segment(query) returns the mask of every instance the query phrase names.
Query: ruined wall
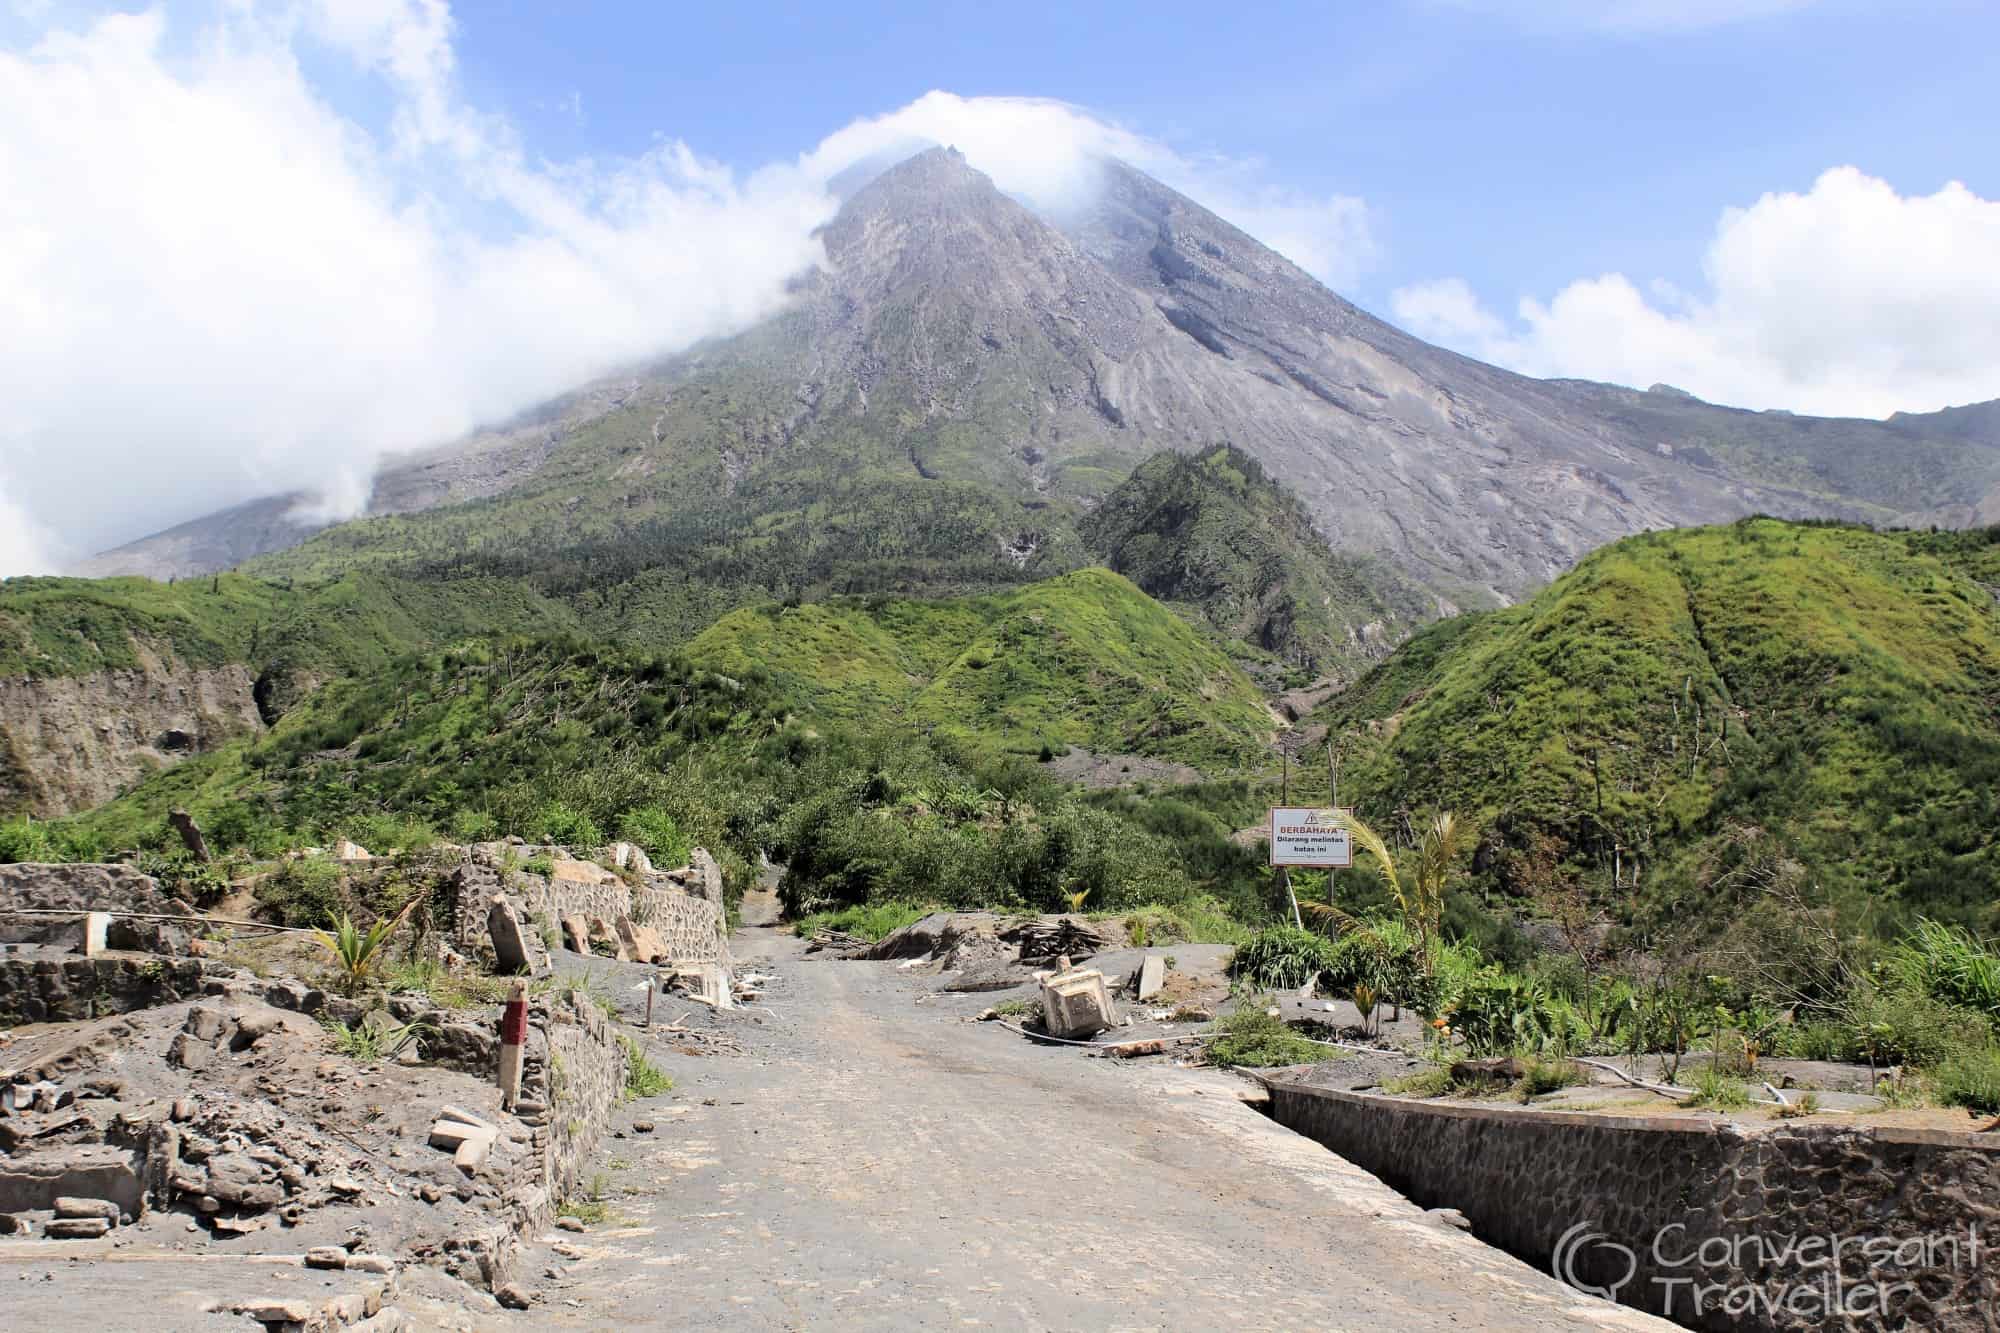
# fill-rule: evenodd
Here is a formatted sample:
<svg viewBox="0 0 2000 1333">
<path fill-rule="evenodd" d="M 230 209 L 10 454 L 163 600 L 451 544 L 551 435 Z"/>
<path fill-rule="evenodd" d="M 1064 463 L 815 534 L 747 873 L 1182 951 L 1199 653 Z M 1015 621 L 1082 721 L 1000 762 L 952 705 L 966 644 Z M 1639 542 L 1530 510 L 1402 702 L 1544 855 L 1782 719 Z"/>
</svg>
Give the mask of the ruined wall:
<svg viewBox="0 0 2000 1333">
<path fill-rule="evenodd" d="M 1288 1084 L 1269 1080 L 1274 1118 L 1376 1175 L 1423 1206 L 1459 1209 L 1481 1238 L 1578 1286 L 1612 1289 L 1620 1301 L 1698 1328 L 1725 1330 L 1891 1329 L 1992 1330 L 2000 1313 L 2000 1144 L 1987 1135 L 1804 1123 L 1748 1133 L 1723 1121 L 1686 1116 L 1629 1117 L 1423 1102 Z M 1905 1263 L 1881 1262 L 1869 1242 L 1893 1242 Z M 1825 1246 L 1786 1250 L 1785 1238 L 1826 1237 Z M 1824 1258 L 1834 1241 L 1847 1241 L 1835 1265 Z"/>
<path fill-rule="evenodd" d="M 538 1039 L 530 1042 L 531 1065 L 524 1076 L 524 1101 L 539 1104 L 539 1113 L 523 1108 L 523 1118 L 535 1124 L 535 1145 L 539 1152 L 540 1182 L 551 1208 L 575 1194 L 589 1160 L 625 1087 L 627 1055 L 614 1027 L 601 1010 L 581 992 L 555 995 L 531 1007 L 531 1023 Z"/>
<path fill-rule="evenodd" d="M 209 976 L 231 970 L 195 959 L 172 959 L 12 957 L 0 956 L 0 1027 L 43 1022 L 81 1021 L 178 1002 L 203 994 Z"/>
<path fill-rule="evenodd" d="M 720 908 L 715 904 L 668 887 L 650 885 L 632 892 L 633 920 L 659 932 L 674 962 L 726 962 L 725 937 Z"/>
<path fill-rule="evenodd" d="M 622 916 L 659 931 L 675 962 L 726 962 L 726 938 L 718 875 L 715 901 L 689 894 L 670 875 L 646 874 L 637 887 L 591 863 L 556 859 L 551 877 L 518 869 L 503 873 L 494 862 L 498 857 L 481 846 L 456 873 L 454 946 L 460 953 L 483 958 L 490 953 L 486 913 L 493 894 L 506 893 L 527 921 L 559 922 L 565 915 L 614 923 Z M 519 848 L 513 854 L 525 862 L 543 849 Z"/>
<path fill-rule="evenodd" d="M 0 943 L 44 942 L 69 947 L 77 938 L 80 914 L 95 910 L 142 913 L 178 913 L 192 910 L 164 895 L 154 879 L 124 865 L 20 863 L 0 866 Z M 120 919 L 113 921 L 110 946 L 184 953 L 186 924 Z M 78 916 L 9 915 L 9 908 L 74 914 Z"/>
<path fill-rule="evenodd" d="M 253 694 L 254 674 L 241 664 L 200 669 L 141 650 L 142 667 L 50 679 L 0 678 L 0 813 L 30 813 L 42 818 L 71 813 L 108 801 L 154 769 L 166 767 L 263 725 Z"/>
</svg>

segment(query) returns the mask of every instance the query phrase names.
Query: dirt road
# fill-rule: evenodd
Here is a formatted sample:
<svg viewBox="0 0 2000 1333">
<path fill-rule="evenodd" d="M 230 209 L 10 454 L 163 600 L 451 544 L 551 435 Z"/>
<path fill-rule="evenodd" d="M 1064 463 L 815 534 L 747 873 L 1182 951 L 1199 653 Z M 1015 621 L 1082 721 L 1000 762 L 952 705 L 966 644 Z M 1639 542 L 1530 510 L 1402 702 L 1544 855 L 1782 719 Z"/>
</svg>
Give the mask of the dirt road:
<svg viewBox="0 0 2000 1333">
<path fill-rule="evenodd" d="M 613 1221 L 532 1252 L 522 1274 L 540 1295 L 522 1328 L 1447 1329 L 1666 1328 L 1663 1323 L 1575 1295 L 1548 1277 L 1434 1221 L 1375 1180 L 1241 1104 L 1238 1079 L 1217 1073 L 1096 1060 L 1034 1046 L 994 1025 L 961 1022 L 982 1005 L 978 996 L 938 996 L 891 965 L 805 959 L 798 942 L 767 927 L 739 934 L 738 960 L 776 972 L 765 1021 L 746 1030 L 740 1057 L 662 1056 L 678 1085 L 671 1095 L 625 1108 L 604 1153 Z M 651 1134 L 633 1132 L 634 1119 L 657 1123 Z"/>
</svg>

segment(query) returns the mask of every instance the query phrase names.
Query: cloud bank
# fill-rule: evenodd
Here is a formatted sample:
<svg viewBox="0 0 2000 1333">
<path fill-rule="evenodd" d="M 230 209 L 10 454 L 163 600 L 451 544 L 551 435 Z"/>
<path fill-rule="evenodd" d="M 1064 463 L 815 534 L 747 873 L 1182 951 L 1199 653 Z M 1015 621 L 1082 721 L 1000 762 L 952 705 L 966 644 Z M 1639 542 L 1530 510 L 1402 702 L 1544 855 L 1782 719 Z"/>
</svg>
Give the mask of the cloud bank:
<svg viewBox="0 0 2000 1333">
<path fill-rule="evenodd" d="M 1876 417 L 1991 399 L 2000 393 L 2000 206 L 1954 182 L 1927 196 L 1906 195 L 1851 166 L 1826 171 L 1806 193 L 1773 193 L 1722 214 L 1704 258 L 1705 291 L 1690 294 L 1615 273 L 1573 281 L 1549 300 L 1523 299 L 1510 323 L 1484 307 L 1462 279 L 1448 278 L 1399 288 L 1391 299 L 1396 318 L 1414 333 L 1525 373 L 1598 379 L 1643 386 L 1663 381 L 1712 401 L 1751 408 L 1781 408 L 1823 415 Z"/>
<path fill-rule="evenodd" d="M 1263 186 L 1254 166 L 1188 158 L 1057 102 L 930 95 L 892 114 L 854 123 L 795 160 L 740 174 L 668 139 L 638 159 L 547 163 L 532 158 L 506 121 L 469 104 L 456 81 L 452 16 L 442 0 L 309 0 L 301 3 L 226 4 L 205 24 L 175 24 L 158 11 L 101 18 L 0 54 L 0 318 L 11 344 L 0 368 L 0 574 L 46 568 L 255 496 L 302 489 L 321 518 L 359 513 L 382 456 L 444 442 L 622 366 L 748 326 L 780 305 L 787 279 L 823 258 L 813 233 L 838 207 L 828 182 L 856 163 L 892 148 L 954 142 L 1003 188 L 1054 208 L 1083 198 L 1093 153 L 1117 153 L 1185 188 L 1333 281 L 1347 280 L 1372 252 L 1365 209 L 1356 199 L 1310 199 Z M 361 107 L 335 107 L 307 73 L 334 67 L 369 93 Z"/>
</svg>

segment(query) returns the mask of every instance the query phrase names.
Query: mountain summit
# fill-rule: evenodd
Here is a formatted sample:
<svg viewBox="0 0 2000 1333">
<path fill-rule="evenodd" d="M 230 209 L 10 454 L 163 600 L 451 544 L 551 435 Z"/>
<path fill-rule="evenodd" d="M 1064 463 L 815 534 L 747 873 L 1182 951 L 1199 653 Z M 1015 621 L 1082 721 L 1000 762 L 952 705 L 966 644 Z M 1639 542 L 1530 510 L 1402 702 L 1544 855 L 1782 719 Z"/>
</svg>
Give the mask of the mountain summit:
<svg viewBox="0 0 2000 1333">
<path fill-rule="evenodd" d="M 1967 521 L 2000 503 L 2000 432 L 1980 429 L 1993 413 L 1905 415 L 1880 423 L 1717 408 L 1676 391 L 1523 378 L 1424 343 L 1368 315 L 1223 219 L 1128 166 L 1104 162 L 1097 199 L 1079 214 L 1048 220 L 1002 192 L 953 150 L 936 147 L 890 168 L 854 192 L 823 233 L 828 264 L 802 277 L 786 310 L 740 335 L 590 387 L 501 429 L 384 469 L 372 512 L 412 517 L 344 526 L 266 564 L 271 571 L 551 550 L 609 541 L 643 523 L 685 525 L 686 496 L 719 493 L 742 520 L 848 511 L 861 491 L 954 516 L 954 551 L 974 583 L 979 562 L 1054 573 L 1077 559 L 1074 523 L 1149 455 L 1233 444 L 1298 493 L 1320 534 L 1337 550 L 1390 558 L 1452 605 L 1514 600 L 1608 540 L 1637 531 L 1765 513 L 1875 520 Z M 145 540 L 92 562 L 90 572 L 194 573 L 295 543 L 304 531 L 252 505 Z M 809 545 L 830 540 L 816 518 Z"/>
</svg>

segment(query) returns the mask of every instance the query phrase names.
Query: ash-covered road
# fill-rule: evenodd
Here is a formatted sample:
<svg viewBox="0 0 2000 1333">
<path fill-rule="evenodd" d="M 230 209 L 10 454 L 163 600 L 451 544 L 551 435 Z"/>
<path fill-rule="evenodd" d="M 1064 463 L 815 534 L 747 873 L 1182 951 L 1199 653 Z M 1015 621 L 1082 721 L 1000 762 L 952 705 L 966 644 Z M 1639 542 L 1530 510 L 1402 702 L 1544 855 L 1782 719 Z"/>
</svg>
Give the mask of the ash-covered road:
<svg viewBox="0 0 2000 1333">
<path fill-rule="evenodd" d="M 736 937 L 739 962 L 776 973 L 763 1023 L 733 1023 L 745 1050 L 737 1056 L 658 1055 L 678 1084 L 668 1096 L 623 1108 L 603 1151 L 614 1219 L 583 1234 L 560 1232 L 528 1255 L 521 1277 L 539 1293 L 535 1310 L 508 1318 L 524 1328 L 1466 1329 L 1670 1328 L 1659 1321 L 1574 1294 L 1549 1277 L 1436 1222 L 1374 1179 L 1242 1104 L 1232 1075 L 1168 1068 L 1163 1061 L 1111 1062 L 1032 1045 L 994 1025 L 960 1022 L 986 1002 L 980 996 L 940 996 L 891 964 L 807 959 L 799 942 L 771 927 L 749 927 Z"/>
</svg>

